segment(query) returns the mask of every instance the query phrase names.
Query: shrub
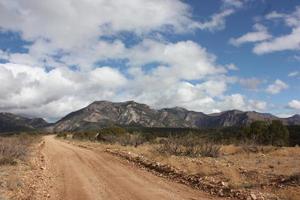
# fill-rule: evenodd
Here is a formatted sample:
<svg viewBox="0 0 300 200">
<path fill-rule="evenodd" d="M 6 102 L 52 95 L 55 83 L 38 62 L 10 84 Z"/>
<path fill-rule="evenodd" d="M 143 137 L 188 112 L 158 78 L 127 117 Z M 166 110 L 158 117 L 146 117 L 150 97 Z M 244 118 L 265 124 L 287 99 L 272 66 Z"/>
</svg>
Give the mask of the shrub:
<svg viewBox="0 0 300 200">
<path fill-rule="evenodd" d="M 215 157 L 219 156 L 220 148 L 220 146 L 212 143 L 202 139 L 194 135 L 190 134 L 189 134 L 185 136 L 171 136 L 167 139 L 166 140 L 162 140 L 160 145 L 158 147 L 157 151 L 161 153 L 166 154 L 181 156 L 186 156 L 195 157 L 199 156 L 208 157 Z"/>
<path fill-rule="evenodd" d="M 24 134 L 22 134 L 18 136 L 6 137 L 0 137 L 0 165 L 14 165 L 17 163 L 16 160 L 24 160 L 28 153 L 30 144 L 36 139 L 32 136 L 31 136 Z"/>
<path fill-rule="evenodd" d="M 74 132 L 72 137 L 73 139 L 84 140 L 89 140 L 94 141 L 96 139 L 97 133 L 98 132 L 76 132 L 75 134 Z"/>
<path fill-rule="evenodd" d="M 283 125 L 281 121 L 277 120 L 273 120 L 270 124 L 265 123 L 267 122 L 261 121 L 255 121 L 250 124 L 250 130 L 247 136 L 247 138 L 254 141 L 258 144 L 268 145 L 268 144 L 276 146 L 281 146 L 288 145 L 289 139 L 289 132 L 287 128 Z"/>
<path fill-rule="evenodd" d="M 17 162 L 14 158 L 10 157 L 3 157 L 1 158 L 0 159 L 0 166 L 3 165 L 16 165 L 17 163 Z"/>
<path fill-rule="evenodd" d="M 57 137 L 58 137 L 66 139 L 67 137 L 67 133 L 63 132 L 59 133 L 58 132 Z"/>
<path fill-rule="evenodd" d="M 145 137 L 144 137 L 139 134 L 127 134 L 129 133 L 126 134 L 119 137 L 117 137 L 117 142 L 124 146 L 132 146 L 136 147 L 146 142 L 146 141 Z"/>
<path fill-rule="evenodd" d="M 113 127 L 110 127 L 101 129 L 97 135 L 96 139 L 100 141 L 113 142 L 118 137 L 126 134 L 126 130 L 120 127 L 116 127 L 117 126 Z"/>
<path fill-rule="evenodd" d="M 110 143 L 118 143 L 124 146 L 134 146 L 136 147 L 142 144 L 146 141 L 146 138 L 140 134 L 133 132 L 135 133 L 127 133 L 125 129 L 118 127 L 112 127 L 108 128 L 105 128 L 100 130 L 97 136 L 97 140 L 100 141 Z"/>
<path fill-rule="evenodd" d="M 250 124 L 250 131 L 248 137 L 248 138 L 253 140 L 260 144 L 264 144 L 268 143 L 268 124 L 266 122 L 262 121 L 255 121 Z"/>
<path fill-rule="evenodd" d="M 289 132 L 287 128 L 283 125 L 281 121 L 277 120 L 273 120 L 271 124 L 269 126 L 269 140 L 270 144 L 277 146 L 281 146 L 288 145 L 289 137 Z"/>
</svg>

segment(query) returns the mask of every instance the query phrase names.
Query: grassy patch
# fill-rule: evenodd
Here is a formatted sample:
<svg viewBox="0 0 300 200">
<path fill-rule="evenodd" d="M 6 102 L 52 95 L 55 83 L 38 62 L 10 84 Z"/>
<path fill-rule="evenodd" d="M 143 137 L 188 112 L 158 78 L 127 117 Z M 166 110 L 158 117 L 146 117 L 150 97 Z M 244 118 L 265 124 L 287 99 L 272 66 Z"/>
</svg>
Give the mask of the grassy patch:
<svg viewBox="0 0 300 200">
<path fill-rule="evenodd" d="M 24 160 L 26 157 L 28 153 L 30 144 L 35 140 L 35 137 L 29 135 L 23 134 L 18 136 L 4 137 L 0 137 L 0 165 L 15 165 L 17 164 L 17 160 Z"/>
</svg>

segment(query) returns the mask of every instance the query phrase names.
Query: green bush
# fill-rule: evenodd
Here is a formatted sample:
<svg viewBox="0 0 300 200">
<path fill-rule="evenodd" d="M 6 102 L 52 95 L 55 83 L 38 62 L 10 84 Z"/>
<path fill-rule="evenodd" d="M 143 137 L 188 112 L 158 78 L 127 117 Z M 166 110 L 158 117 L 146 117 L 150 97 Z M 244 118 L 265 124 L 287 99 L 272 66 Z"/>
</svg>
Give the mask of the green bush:
<svg viewBox="0 0 300 200">
<path fill-rule="evenodd" d="M 289 132 L 287 128 L 283 125 L 281 121 L 277 120 L 273 120 L 271 124 L 269 126 L 269 139 L 268 137 L 270 144 L 271 144 L 275 146 L 284 146 L 288 145 L 289 141 Z"/>
<path fill-rule="evenodd" d="M 67 137 L 67 133 L 65 132 L 60 132 L 62 133 L 58 133 L 56 136 L 60 138 L 66 139 Z"/>
<path fill-rule="evenodd" d="M 82 140 L 88 140 L 93 141 L 95 140 L 97 136 L 97 132 L 96 132 L 90 131 L 92 132 L 79 132 L 73 133 L 72 137 L 73 139 Z"/>
<path fill-rule="evenodd" d="M 253 140 L 260 144 L 267 144 L 268 142 L 268 137 L 269 133 L 268 128 L 269 128 L 267 123 L 263 121 L 255 121 L 250 124 L 250 133 L 249 131 L 248 135 L 249 133 L 248 138 L 249 139 Z"/>
<path fill-rule="evenodd" d="M 250 126 L 250 131 L 248 135 L 248 139 L 252 139 L 257 142 L 255 143 L 266 145 L 283 146 L 288 145 L 289 141 L 289 132 L 287 128 L 283 125 L 281 121 L 277 120 L 273 120 L 270 124 L 265 123 L 267 122 L 260 121 L 256 121 L 251 123 Z"/>
<path fill-rule="evenodd" d="M 134 146 L 136 147 L 142 144 L 146 141 L 146 138 L 140 134 L 139 134 L 135 132 L 131 133 L 127 133 L 126 130 L 120 127 L 107 127 L 109 128 L 104 128 L 99 131 L 97 135 L 97 140 L 100 141 L 109 143 L 113 144 L 114 143 L 118 143 L 124 146 Z"/>
<path fill-rule="evenodd" d="M 98 133 L 96 139 L 99 141 L 108 141 L 108 142 L 113 140 L 118 137 L 126 134 L 126 130 L 120 127 L 119 127 L 113 126 L 115 127 L 109 127 L 101 129 Z"/>
</svg>

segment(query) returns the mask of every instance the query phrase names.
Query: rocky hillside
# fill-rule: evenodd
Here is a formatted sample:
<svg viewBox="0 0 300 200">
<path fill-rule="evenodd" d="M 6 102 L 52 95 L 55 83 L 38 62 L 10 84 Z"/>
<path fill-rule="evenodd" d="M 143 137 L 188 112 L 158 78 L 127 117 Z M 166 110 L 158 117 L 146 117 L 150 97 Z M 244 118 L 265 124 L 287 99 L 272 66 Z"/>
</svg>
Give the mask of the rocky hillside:
<svg viewBox="0 0 300 200">
<path fill-rule="evenodd" d="M 201 112 L 190 111 L 180 107 L 170 108 L 166 108 L 158 110 L 150 108 L 148 105 L 137 103 L 132 101 L 116 103 L 105 101 L 97 101 L 82 109 L 69 114 L 50 127 L 50 131 L 67 131 L 84 130 L 100 128 L 100 127 L 112 125 L 134 126 L 153 127 L 183 127 L 206 128 L 211 128 L 231 126 L 236 126 L 248 124 L 256 120 L 270 121 L 278 119 L 283 121 L 285 124 L 290 125 L 300 124 L 300 116 L 298 115 L 288 118 L 279 118 L 270 114 L 254 112 L 244 112 L 236 110 L 232 110 L 208 115 Z"/>
<path fill-rule="evenodd" d="M 0 133 L 7 132 L 27 131 L 33 130 L 39 128 L 45 127 L 45 126 L 49 124 L 43 119 L 41 118 L 36 118 L 30 119 L 32 118 L 27 118 L 17 115 L 9 113 L 0 113 Z"/>
</svg>

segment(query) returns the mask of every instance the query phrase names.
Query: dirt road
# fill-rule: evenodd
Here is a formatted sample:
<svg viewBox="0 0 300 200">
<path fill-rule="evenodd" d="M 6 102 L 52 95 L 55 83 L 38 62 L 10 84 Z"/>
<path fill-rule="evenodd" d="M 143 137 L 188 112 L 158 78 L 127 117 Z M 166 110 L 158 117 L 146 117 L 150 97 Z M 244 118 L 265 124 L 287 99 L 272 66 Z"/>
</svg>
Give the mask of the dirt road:
<svg viewBox="0 0 300 200">
<path fill-rule="evenodd" d="M 49 199 L 78 200 L 163 200 L 191 200 L 202 199 L 200 200 L 213 199 L 206 194 L 183 185 L 166 180 L 141 169 L 139 169 L 123 160 L 103 152 L 96 152 L 86 149 L 58 140 L 53 136 L 44 136 L 45 144 L 42 150 L 45 157 L 45 170 L 53 176 L 53 184 L 49 190 Z"/>
</svg>

